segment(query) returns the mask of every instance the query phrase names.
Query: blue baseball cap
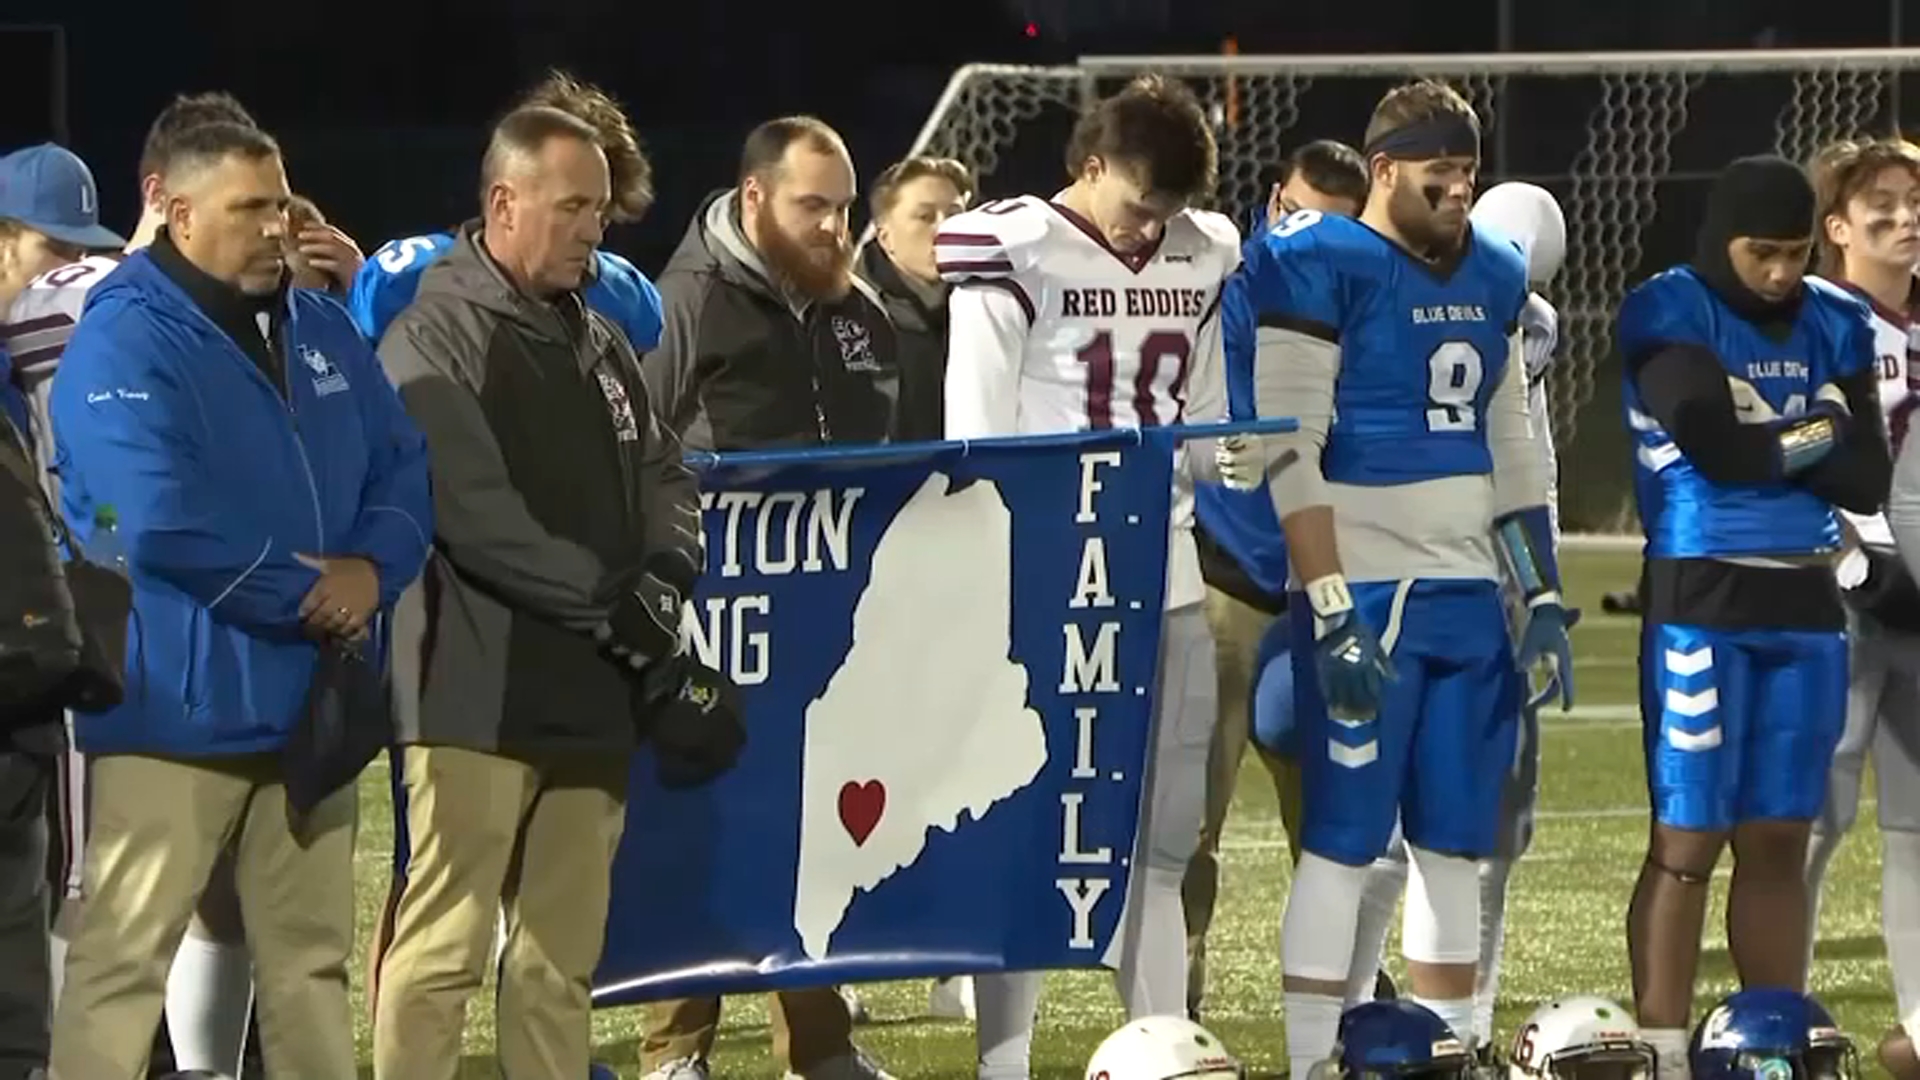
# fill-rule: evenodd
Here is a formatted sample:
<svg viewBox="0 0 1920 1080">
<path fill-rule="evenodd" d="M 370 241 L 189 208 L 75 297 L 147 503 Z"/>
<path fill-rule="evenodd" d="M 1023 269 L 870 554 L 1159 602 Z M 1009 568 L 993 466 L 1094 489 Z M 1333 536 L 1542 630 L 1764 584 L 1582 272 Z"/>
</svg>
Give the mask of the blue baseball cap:
<svg viewBox="0 0 1920 1080">
<path fill-rule="evenodd" d="M 54 240 L 88 249 L 108 249 L 124 247 L 127 241 L 99 223 L 97 188 L 91 170 L 79 156 L 54 144 L 42 144 L 0 156 L 0 218 L 13 219 Z"/>
</svg>

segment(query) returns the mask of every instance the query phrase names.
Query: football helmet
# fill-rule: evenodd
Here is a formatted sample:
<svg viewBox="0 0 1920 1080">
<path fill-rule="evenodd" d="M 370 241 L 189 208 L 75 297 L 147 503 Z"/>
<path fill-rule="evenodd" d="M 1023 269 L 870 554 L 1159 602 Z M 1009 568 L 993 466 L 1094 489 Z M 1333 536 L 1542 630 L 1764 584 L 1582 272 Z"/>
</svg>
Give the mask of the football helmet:
<svg viewBox="0 0 1920 1080">
<path fill-rule="evenodd" d="M 1212 1033 L 1185 1017 L 1167 1015 L 1141 1018 L 1130 1022 L 1108 1036 L 1093 1053 L 1086 1070 L 1086 1080 L 1246 1080 L 1245 1068 Z"/>
<path fill-rule="evenodd" d="M 1518 245 L 1527 258 L 1529 286 L 1538 287 L 1551 283 L 1566 259 L 1566 224 L 1563 210 L 1553 195 L 1545 189 L 1530 183 L 1512 181 L 1496 185 L 1477 196 L 1470 214 L 1472 222 L 1505 235 Z"/>
<path fill-rule="evenodd" d="M 1851 1041 L 1839 1029 L 1828 1012 L 1810 996 L 1786 989 L 1749 989 L 1730 995 L 1709 1012 L 1693 1033 L 1689 1055 L 1692 1080 L 1852 1080 L 1859 1076 L 1857 1054 Z"/>
<path fill-rule="evenodd" d="M 1656 1074 L 1656 1052 L 1642 1039 L 1639 1026 L 1628 1011 L 1610 1000 L 1583 994 L 1542 1003 L 1525 1021 L 1513 1042 L 1508 1066 L 1509 1080 L 1646 1080 Z"/>
<path fill-rule="evenodd" d="M 1408 1078 L 1423 1080 L 1470 1080 L 1475 1064 L 1472 1054 L 1440 1017 L 1425 1007 L 1406 1000 L 1364 1002 L 1347 1010 L 1341 1017 L 1333 1056 L 1315 1066 L 1312 1076 L 1318 1080 L 1376 1080 Z"/>
</svg>

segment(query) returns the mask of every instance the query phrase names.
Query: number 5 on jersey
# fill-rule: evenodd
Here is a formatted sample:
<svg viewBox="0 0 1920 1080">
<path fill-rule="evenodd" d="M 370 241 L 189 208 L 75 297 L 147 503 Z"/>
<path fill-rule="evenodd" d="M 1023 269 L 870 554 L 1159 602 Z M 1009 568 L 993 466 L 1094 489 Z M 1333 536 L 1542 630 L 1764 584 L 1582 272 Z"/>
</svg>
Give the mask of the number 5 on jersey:
<svg viewBox="0 0 1920 1080">
<path fill-rule="evenodd" d="M 1477 426 L 1477 410 L 1475 404 L 1485 374 L 1480 351 L 1468 341 L 1446 341 L 1429 355 L 1429 406 L 1425 412 L 1429 431 L 1438 432 L 1473 431 Z"/>
</svg>

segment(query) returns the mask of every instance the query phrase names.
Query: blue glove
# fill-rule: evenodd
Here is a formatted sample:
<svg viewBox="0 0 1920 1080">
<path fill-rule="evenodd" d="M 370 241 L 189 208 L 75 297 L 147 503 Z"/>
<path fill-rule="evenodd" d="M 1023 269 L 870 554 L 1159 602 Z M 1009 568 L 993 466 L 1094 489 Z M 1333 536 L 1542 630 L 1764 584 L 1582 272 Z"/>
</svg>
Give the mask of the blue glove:
<svg viewBox="0 0 1920 1080">
<path fill-rule="evenodd" d="M 1526 709 L 1536 712 L 1556 697 L 1562 697 L 1564 701 L 1563 709 L 1571 706 L 1572 695 L 1571 680 L 1572 668 L 1570 664 L 1564 669 L 1567 673 L 1564 680 L 1558 665 L 1561 661 L 1556 657 L 1554 670 L 1550 672 L 1546 682 L 1537 690 L 1532 690 L 1526 704 Z M 1570 608 L 1565 611 L 1564 627 L 1568 631 L 1577 626 L 1582 614 L 1581 608 Z M 1523 677 L 1527 677 L 1530 668 L 1522 666 Z M 1523 628 L 1522 640 L 1524 649 L 1525 633 Z"/>
<path fill-rule="evenodd" d="M 1314 649 L 1316 668 L 1322 693 L 1330 717 L 1337 720 L 1360 721 L 1372 720 L 1377 714 L 1385 683 L 1395 677 L 1374 631 L 1357 615 L 1343 576 L 1334 573 L 1307 584 L 1306 593 L 1314 615 L 1315 633 Z"/>
<path fill-rule="evenodd" d="M 1519 647 L 1518 663 L 1523 673 L 1529 673 L 1544 660 L 1549 670 L 1549 677 L 1543 688 L 1529 699 L 1528 708 L 1538 709 L 1558 695 L 1563 711 L 1571 710 L 1574 699 L 1574 675 L 1569 632 L 1579 619 L 1579 609 L 1568 610 L 1556 597 L 1535 603 L 1529 608 Z"/>
<path fill-rule="evenodd" d="M 1325 620 L 1317 620 L 1318 632 L 1314 646 L 1317 671 L 1329 716 L 1337 720 L 1365 721 L 1375 719 L 1386 682 L 1395 677 L 1375 633 L 1354 613 L 1350 611 Z"/>
</svg>

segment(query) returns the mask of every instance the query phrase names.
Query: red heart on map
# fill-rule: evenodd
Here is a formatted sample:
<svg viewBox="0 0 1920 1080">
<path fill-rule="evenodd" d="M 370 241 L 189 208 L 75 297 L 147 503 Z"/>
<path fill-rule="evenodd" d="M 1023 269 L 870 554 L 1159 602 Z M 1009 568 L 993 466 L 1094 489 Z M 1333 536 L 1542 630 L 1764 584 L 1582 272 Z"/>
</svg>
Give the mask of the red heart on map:
<svg viewBox="0 0 1920 1080">
<path fill-rule="evenodd" d="M 838 809 L 841 822 L 856 845 L 863 845 L 879 822 L 884 812 L 886 801 L 886 788 L 878 779 L 860 783 L 849 781 L 841 787 L 838 797 Z"/>
</svg>

